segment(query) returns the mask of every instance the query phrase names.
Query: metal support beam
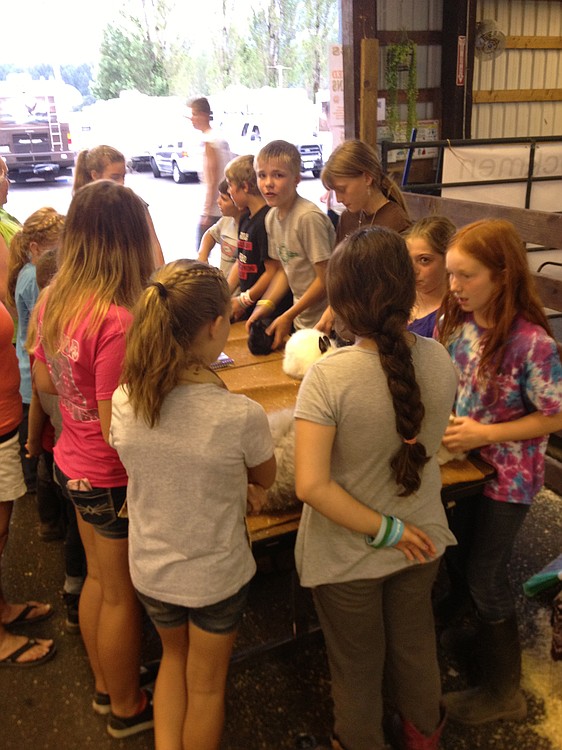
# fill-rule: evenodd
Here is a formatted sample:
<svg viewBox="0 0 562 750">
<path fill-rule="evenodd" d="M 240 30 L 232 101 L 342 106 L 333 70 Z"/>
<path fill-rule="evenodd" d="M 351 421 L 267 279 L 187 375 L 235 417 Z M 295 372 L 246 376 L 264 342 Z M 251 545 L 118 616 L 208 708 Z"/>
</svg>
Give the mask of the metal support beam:
<svg viewBox="0 0 562 750">
<path fill-rule="evenodd" d="M 444 2 L 443 7 L 443 36 L 441 80 L 442 88 L 442 124 L 441 137 L 454 139 L 471 137 L 471 126 L 474 46 L 476 19 L 476 0 L 457 0 L 453 2 Z"/>
</svg>

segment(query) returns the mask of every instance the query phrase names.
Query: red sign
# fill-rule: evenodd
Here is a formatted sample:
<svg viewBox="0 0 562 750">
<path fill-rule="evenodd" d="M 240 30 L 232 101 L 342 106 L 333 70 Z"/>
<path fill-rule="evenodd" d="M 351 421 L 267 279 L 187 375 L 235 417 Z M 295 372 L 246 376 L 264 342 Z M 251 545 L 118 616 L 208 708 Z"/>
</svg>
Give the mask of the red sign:
<svg viewBox="0 0 562 750">
<path fill-rule="evenodd" d="M 458 36 L 457 53 L 456 78 L 456 86 L 465 86 L 466 60 L 466 36 Z"/>
</svg>

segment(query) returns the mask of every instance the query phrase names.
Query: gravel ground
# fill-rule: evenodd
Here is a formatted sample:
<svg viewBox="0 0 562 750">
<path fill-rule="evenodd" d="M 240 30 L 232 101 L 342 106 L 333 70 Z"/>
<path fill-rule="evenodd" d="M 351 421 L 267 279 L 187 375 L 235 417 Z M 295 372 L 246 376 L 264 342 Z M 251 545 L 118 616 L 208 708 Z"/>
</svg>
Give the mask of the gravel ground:
<svg viewBox="0 0 562 750">
<path fill-rule="evenodd" d="M 26 628 L 30 635 L 54 637 L 59 651 L 52 661 L 39 668 L 27 670 L 0 669 L 1 750 L 72 750 L 86 748 L 131 748 L 153 750 L 152 732 L 118 742 L 107 737 L 103 719 L 93 714 L 90 706 L 92 687 L 88 664 L 79 636 L 64 633 L 64 612 L 60 595 L 62 580 L 62 544 L 40 542 L 37 535 L 37 518 L 33 498 L 28 496 L 17 504 L 4 563 L 4 589 L 12 600 L 35 599 L 52 601 L 57 611 L 49 621 Z M 322 746 L 332 726 L 327 664 L 321 636 L 318 632 L 297 642 L 291 642 L 291 613 L 292 569 L 290 555 L 286 553 L 274 561 L 263 560 L 253 586 L 251 600 L 238 643 L 239 660 L 233 664 L 229 681 L 227 716 L 222 750 L 294 750 L 299 747 L 314 747 L 312 742 L 298 735 L 313 735 Z M 526 723 L 500 722 L 479 728 L 469 728 L 449 723 L 444 730 L 442 750 L 562 750 L 562 662 L 554 663 L 549 658 L 551 631 L 549 621 L 550 602 L 557 588 L 527 600 L 521 590 L 522 583 L 560 553 L 562 546 L 562 498 L 545 489 L 539 495 L 519 537 L 510 573 L 517 598 L 521 637 L 524 648 L 524 687 L 530 707 Z M 441 653 L 444 690 L 461 688 L 465 685 L 455 666 Z M 145 658 L 157 657 L 159 650 L 158 638 L 146 622 Z M 254 650 L 270 640 L 290 640 L 285 646 L 265 654 Z M 304 594 L 304 610 L 313 626 L 315 621 L 309 598 Z"/>
</svg>

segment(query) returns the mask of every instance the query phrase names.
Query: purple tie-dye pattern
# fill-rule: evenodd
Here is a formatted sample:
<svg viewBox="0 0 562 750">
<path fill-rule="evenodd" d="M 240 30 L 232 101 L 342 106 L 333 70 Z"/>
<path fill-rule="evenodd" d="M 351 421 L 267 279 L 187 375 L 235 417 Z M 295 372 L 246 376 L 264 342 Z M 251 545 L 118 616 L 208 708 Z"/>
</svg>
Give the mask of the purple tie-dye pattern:
<svg viewBox="0 0 562 750">
<path fill-rule="evenodd" d="M 516 420 L 536 410 L 548 416 L 559 413 L 562 408 L 562 367 L 555 343 L 542 328 L 521 318 L 515 320 L 499 375 L 484 383 L 477 381 L 477 369 L 480 358 L 481 340 L 485 331 L 476 324 L 470 315 L 458 331 L 458 336 L 448 344 L 448 350 L 458 370 L 459 380 L 455 410 L 458 416 L 469 416 L 480 422 L 489 424 Z M 484 446 L 479 451 L 482 458 L 496 468 L 497 478 L 486 486 L 485 494 L 496 500 L 529 504 L 544 482 L 544 458 L 547 442 L 547 436 L 533 439 Z"/>
</svg>

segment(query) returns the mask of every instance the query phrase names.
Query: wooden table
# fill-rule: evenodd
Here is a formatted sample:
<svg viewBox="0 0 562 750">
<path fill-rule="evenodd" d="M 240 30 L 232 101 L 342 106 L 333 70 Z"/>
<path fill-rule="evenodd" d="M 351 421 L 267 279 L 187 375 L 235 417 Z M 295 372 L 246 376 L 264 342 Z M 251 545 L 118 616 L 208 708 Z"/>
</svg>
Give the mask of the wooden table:
<svg viewBox="0 0 562 750">
<path fill-rule="evenodd" d="M 235 362 L 217 372 L 232 392 L 243 393 L 260 403 L 266 411 L 270 412 L 294 406 L 300 382 L 291 378 L 284 373 L 282 367 L 283 353 L 278 351 L 265 355 L 254 355 L 248 350 L 245 323 L 241 322 L 232 325 L 225 351 Z M 472 458 L 461 461 L 453 461 L 441 466 L 442 488 L 442 500 L 447 510 L 453 508 L 457 501 L 474 493 L 494 476 L 494 469 L 479 458 Z M 300 517 L 300 508 L 280 514 L 262 514 L 248 517 L 248 526 L 255 551 L 270 550 L 276 545 L 286 545 L 295 537 Z"/>
<path fill-rule="evenodd" d="M 260 403 L 267 412 L 294 407 L 300 382 L 287 376 L 282 370 L 283 352 L 273 352 L 268 355 L 252 355 L 247 346 L 247 336 L 244 323 L 236 323 L 232 327 L 224 352 L 235 361 L 217 372 L 231 391 L 244 394 Z M 250 515 L 246 518 L 254 555 L 257 559 L 272 558 L 282 551 L 293 548 L 300 520 L 301 506 L 283 513 Z M 463 461 L 453 461 L 441 467 L 442 487 L 442 501 L 449 512 L 459 499 L 470 496 L 494 476 L 494 469 L 479 459 L 471 458 Z M 291 628 L 289 637 L 271 641 L 235 652 L 234 660 L 239 661 L 282 646 L 291 641 L 316 632 L 318 624 L 311 626 L 306 615 L 307 606 L 302 601 L 308 595 L 300 586 L 296 572 L 293 568 L 291 582 Z"/>
</svg>

